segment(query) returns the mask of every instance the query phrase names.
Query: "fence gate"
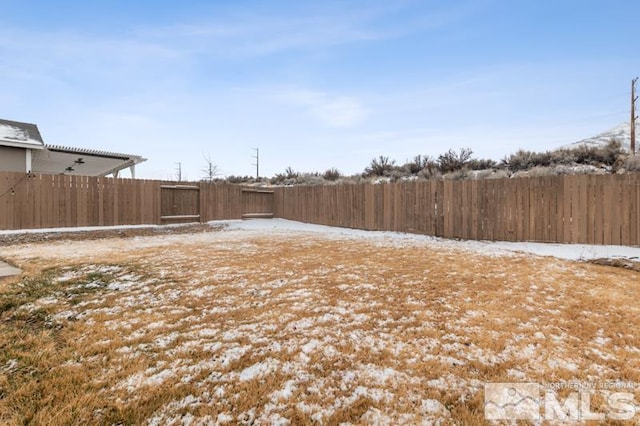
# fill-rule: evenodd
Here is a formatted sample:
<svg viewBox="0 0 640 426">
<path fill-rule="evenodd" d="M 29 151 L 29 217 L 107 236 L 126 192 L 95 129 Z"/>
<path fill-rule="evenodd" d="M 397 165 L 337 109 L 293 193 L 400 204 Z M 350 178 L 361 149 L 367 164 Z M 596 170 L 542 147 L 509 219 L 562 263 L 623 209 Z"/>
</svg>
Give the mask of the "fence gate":
<svg viewBox="0 0 640 426">
<path fill-rule="evenodd" d="M 161 223 L 165 224 L 170 223 L 177 223 L 200 222 L 200 188 L 196 185 L 161 185 Z"/>
<path fill-rule="evenodd" d="M 262 189 L 244 188 L 242 190 L 242 219 L 259 218 L 273 218 L 273 205 L 274 191 Z"/>
</svg>

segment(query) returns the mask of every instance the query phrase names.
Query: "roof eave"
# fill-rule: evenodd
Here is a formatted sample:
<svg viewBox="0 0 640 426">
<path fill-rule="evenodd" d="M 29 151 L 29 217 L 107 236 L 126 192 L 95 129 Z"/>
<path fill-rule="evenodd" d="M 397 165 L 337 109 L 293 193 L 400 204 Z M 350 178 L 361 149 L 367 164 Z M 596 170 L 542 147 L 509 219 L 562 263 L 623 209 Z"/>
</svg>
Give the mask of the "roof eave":
<svg viewBox="0 0 640 426">
<path fill-rule="evenodd" d="M 148 160 L 138 155 L 134 155 L 89 149 L 77 148 L 54 145 L 45 145 L 45 148 L 50 151 L 82 155 L 109 158 L 125 161 L 133 161 L 137 164 Z"/>
<path fill-rule="evenodd" d="M 13 141 L 4 139 L 0 139 L 0 146 L 6 146 L 19 148 L 34 149 L 40 150 L 44 149 L 44 144 L 41 144 L 37 142 L 32 143 L 28 142 Z"/>
<path fill-rule="evenodd" d="M 137 162 L 133 159 L 127 161 L 122 164 L 115 167 L 105 172 L 104 172 L 99 175 L 100 177 L 104 177 L 115 173 L 130 167 L 134 166 L 140 162 Z"/>
</svg>

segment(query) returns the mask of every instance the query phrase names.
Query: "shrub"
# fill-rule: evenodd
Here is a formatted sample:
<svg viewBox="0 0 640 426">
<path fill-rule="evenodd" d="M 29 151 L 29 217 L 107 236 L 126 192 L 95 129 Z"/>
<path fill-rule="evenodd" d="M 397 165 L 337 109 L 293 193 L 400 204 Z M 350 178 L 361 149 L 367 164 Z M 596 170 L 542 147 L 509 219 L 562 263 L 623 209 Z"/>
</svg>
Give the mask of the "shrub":
<svg viewBox="0 0 640 426">
<path fill-rule="evenodd" d="M 510 174 L 507 170 L 493 169 L 484 169 L 480 170 L 474 170 L 470 171 L 469 176 L 470 178 L 475 180 L 490 179 L 496 179 L 509 178 Z"/>
<path fill-rule="evenodd" d="M 471 159 L 466 166 L 469 170 L 482 170 L 493 169 L 497 167 L 498 165 L 496 161 L 491 159 Z"/>
<path fill-rule="evenodd" d="M 418 155 L 413 158 L 413 160 L 406 163 L 401 167 L 407 174 L 412 175 L 417 175 L 426 167 L 431 163 L 434 163 L 433 159 L 429 156 L 425 155 L 426 156 Z"/>
<path fill-rule="evenodd" d="M 532 177 L 551 176 L 555 175 L 552 167 L 546 166 L 535 166 L 528 169 L 519 170 L 512 175 L 512 177 Z"/>
<path fill-rule="evenodd" d="M 320 185 L 325 183 L 324 178 L 317 173 L 305 173 L 301 174 L 297 174 L 296 178 L 288 179 L 284 184 L 295 185 Z"/>
<path fill-rule="evenodd" d="M 237 176 L 231 175 L 226 178 L 226 181 L 229 183 L 235 184 L 250 183 L 255 182 L 255 178 L 250 176 Z"/>
<path fill-rule="evenodd" d="M 344 176 L 340 178 L 335 182 L 338 184 L 355 184 L 366 183 L 367 179 L 358 173 L 357 175 L 348 176 Z"/>
<path fill-rule="evenodd" d="M 391 178 L 391 182 L 395 182 L 404 180 L 410 176 L 412 176 L 413 175 L 407 173 L 405 169 L 401 167 L 397 167 L 393 169 L 386 176 Z"/>
<path fill-rule="evenodd" d="M 606 146 L 595 146 L 581 145 L 575 148 L 557 150 L 551 153 L 552 164 L 576 165 L 580 164 L 598 166 L 613 166 L 625 155 L 621 143 L 616 140 L 611 140 Z"/>
<path fill-rule="evenodd" d="M 553 175 L 565 175 L 588 174 L 593 174 L 604 173 L 603 169 L 600 168 L 593 165 L 586 164 L 572 165 L 564 165 L 555 165 L 552 169 Z"/>
<path fill-rule="evenodd" d="M 448 180 L 465 180 L 470 178 L 470 173 L 468 169 L 464 168 L 448 173 L 443 176 L 443 179 Z"/>
<path fill-rule="evenodd" d="M 293 184 L 289 182 L 295 182 L 300 175 L 299 173 L 294 171 L 291 167 L 287 167 L 283 173 L 278 173 L 273 177 L 269 180 L 271 184 Z"/>
<path fill-rule="evenodd" d="M 270 179 L 270 183 L 274 185 L 279 185 L 284 184 L 285 180 L 287 180 L 286 175 L 282 173 L 277 173 L 275 176 Z"/>
<path fill-rule="evenodd" d="M 335 168 L 330 168 L 324 172 L 323 177 L 326 180 L 334 182 L 341 178 L 342 176 L 341 172 Z"/>
<path fill-rule="evenodd" d="M 460 170 L 465 167 L 470 160 L 473 153 L 471 149 L 467 148 L 463 148 L 457 153 L 451 149 L 447 152 L 439 156 L 437 162 L 439 168 L 442 173 L 446 173 L 455 171 Z"/>
<path fill-rule="evenodd" d="M 377 158 L 372 159 L 370 165 L 365 170 L 365 176 L 386 176 L 394 169 L 395 161 L 388 158 L 390 157 L 383 156 L 381 155 Z"/>
<path fill-rule="evenodd" d="M 548 167 L 552 162 L 552 154 L 549 152 L 535 153 L 537 152 L 527 151 L 521 149 L 502 160 L 502 163 L 510 170 L 514 172 L 525 170 L 535 167 Z"/>
<path fill-rule="evenodd" d="M 624 162 L 624 169 L 631 172 L 636 172 L 640 171 L 640 154 L 636 154 L 628 157 Z"/>
<path fill-rule="evenodd" d="M 287 168 L 284 173 L 286 179 L 293 179 L 299 177 L 299 173 L 294 171 L 291 167 L 287 167 Z"/>
</svg>

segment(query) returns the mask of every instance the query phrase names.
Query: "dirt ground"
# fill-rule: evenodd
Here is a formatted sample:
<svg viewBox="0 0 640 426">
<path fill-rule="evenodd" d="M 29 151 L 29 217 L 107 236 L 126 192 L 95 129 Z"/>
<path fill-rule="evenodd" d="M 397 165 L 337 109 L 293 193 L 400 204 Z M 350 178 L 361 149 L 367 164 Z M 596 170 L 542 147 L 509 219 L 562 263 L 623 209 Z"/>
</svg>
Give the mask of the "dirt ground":
<svg viewBox="0 0 640 426">
<path fill-rule="evenodd" d="M 622 381 L 640 383 L 640 340 L 639 275 L 634 270 L 525 255 L 474 252 L 422 242 L 380 237 L 327 236 L 303 231 L 200 229 L 204 232 L 80 239 L 16 241 L 1 248 L 0 256 L 26 271 L 23 277 L 3 282 L 0 294 L 0 422 L 10 424 L 343 424 L 484 424 L 484 384 L 488 382 L 533 382 L 537 383 Z M 594 397 L 591 410 L 607 410 L 605 402 Z"/>
<path fill-rule="evenodd" d="M 140 236 L 167 235 L 174 234 L 186 234 L 204 232 L 211 232 L 220 228 L 206 224 L 181 224 L 183 225 L 128 228 L 123 228 L 119 229 L 109 228 L 101 230 L 80 231 L 54 232 L 21 232 L 4 234 L 0 234 L 0 247 L 19 244 L 59 241 L 62 240 L 67 241 L 92 240 L 110 238 L 130 238 Z"/>
</svg>

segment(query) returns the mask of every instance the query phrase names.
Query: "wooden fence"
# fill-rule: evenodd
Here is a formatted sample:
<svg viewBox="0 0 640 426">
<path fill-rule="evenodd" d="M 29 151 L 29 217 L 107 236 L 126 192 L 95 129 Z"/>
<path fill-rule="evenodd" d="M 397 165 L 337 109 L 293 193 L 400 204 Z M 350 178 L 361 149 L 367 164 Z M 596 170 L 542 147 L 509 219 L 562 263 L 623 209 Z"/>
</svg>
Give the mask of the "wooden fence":
<svg viewBox="0 0 640 426">
<path fill-rule="evenodd" d="M 16 229 L 133 224 L 157 224 L 160 216 L 160 185 L 157 181 L 84 177 L 80 176 L 28 174 L 9 172 L 0 172 L 0 229 Z"/>
<path fill-rule="evenodd" d="M 274 203 L 274 216 L 298 221 L 359 229 L 411 232 L 443 237 L 480 240 L 526 241 L 620 245 L 640 245 L 640 173 L 621 175 L 587 176 L 565 176 L 487 180 L 406 182 L 400 183 L 320 186 L 304 186 L 276 188 Z"/>
<path fill-rule="evenodd" d="M 533 241 L 571 243 L 640 245 L 640 174 L 593 176 L 571 176 L 465 181 L 437 181 L 372 184 L 282 187 L 265 190 L 226 184 L 195 183 L 184 186 L 159 181 L 0 172 L 0 229 L 14 229 L 166 223 L 185 220 L 206 222 L 212 220 L 270 216 L 312 223 L 370 230 L 383 230 L 422 233 L 440 237 L 484 240 Z"/>
<path fill-rule="evenodd" d="M 176 185 L 175 182 L 166 184 L 160 181 L 85 177 L 81 176 L 28 174 L 12 172 L 0 172 L 0 230 L 63 227 L 126 225 L 172 223 L 190 221 L 203 221 L 240 218 L 242 214 L 241 203 L 241 187 L 233 185 L 205 184 Z"/>
</svg>

